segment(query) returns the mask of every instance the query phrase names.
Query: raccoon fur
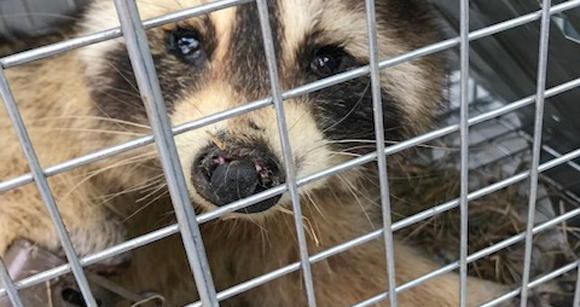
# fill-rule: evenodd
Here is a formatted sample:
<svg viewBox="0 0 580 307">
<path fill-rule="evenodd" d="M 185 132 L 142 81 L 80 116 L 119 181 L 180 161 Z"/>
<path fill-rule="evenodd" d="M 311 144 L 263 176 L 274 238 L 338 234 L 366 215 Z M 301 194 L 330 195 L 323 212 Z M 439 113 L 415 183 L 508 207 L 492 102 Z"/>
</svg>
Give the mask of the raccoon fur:
<svg viewBox="0 0 580 307">
<path fill-rule="evenodd" d="M 151 133 L 123 39 L 119 38 L 5 70 L 41 165 L 45 167 Z M 256 4 L 249 3 L 147 30 L 148 39 L 171 124 L 178 125 L 272 95 Z M 151 145 L 48 177 L 52 192 L 79 256 L 89 255 L 132 237 L 174 222 L 163 174 L 155 148 Z M 175 136 L 177 146 L 191 201 L 199 214 L 286 182 L 275 110 L 270 106 Z M 364 0 L 274 0 L 268 2 L 281 88 L 286 90 L 369 63 Z M 366 76 L 287 100 L 284 104 L 296 175 L 301 178 L 374 150 L 374 136 L 370 79 Z M 200 226 L 215 285 L 218 291 L 300 260 L 290 198 L 286 193 Z M 299 187 L 309 254 L 316 253 L 381 227 L 381 213 L 376 165 L 371 163 Z M 399 141 L 428 129 L 443 99 L 446 78 L 443 54 L 433 54 L 380 71 L 386 139 Z M 318 306 L 348 306 L 388 290 L 384 241 L 375 240 L 311 265 Z M 103 263 L 102 267 L 115 267 L 131 258 L 130 268 L 119 271 L 114 278 L 135 292 L 156 291 L 178 306 L 198 300 L 197 291 L 177 234 Z M 438 41 L 437 24 L 424 0 L 382 0 L 376 2 L 379 53 L 383 60 Z M 59 241 L 35 184 L 29 184 L 0 193 L 0 257 L 17 238 L 25 238 L 53 251 L 59 251 Z M 221 302 L 222 306 L 307 306 L 301 272 L 294 272 Z M 459 306 L 459 275 L 449 272 L 398 294 L 399 306 Z M 30 171 L 4 109 L 0 107 L 0 180 L 6 180 Z M 429 257 L 396 240 L 394 249 L 396 278 L 398 285 L 438 268 Z M 76 36 L 119 26 L 113 1 L 94 0 L 70 36 Z M 204 3 L 204 0 L 137 0 L 141 18 L 146 19 Z M 469 307 L 500 295 L 506 288 L 490 282 L 469 278 Z M 378 305 L 389 306 L 387 299 Z"/>
</svg>

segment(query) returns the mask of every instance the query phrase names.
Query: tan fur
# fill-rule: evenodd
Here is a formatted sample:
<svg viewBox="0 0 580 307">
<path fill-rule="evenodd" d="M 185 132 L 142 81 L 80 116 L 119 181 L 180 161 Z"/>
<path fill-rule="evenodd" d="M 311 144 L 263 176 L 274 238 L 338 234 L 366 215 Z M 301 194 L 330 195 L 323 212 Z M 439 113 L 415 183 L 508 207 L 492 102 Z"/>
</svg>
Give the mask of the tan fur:
<svg viewBox="0 0 580 307">
<path fill-rule="evenodd" d="M 34 145 L 43 166 L 49 166 L 150 132 L 146 126 L 95 117 L 87 77 L 111 68 L 101 59 L 107 50 L 121 44 L 121 38 L 23 66 L 9 69 L 7 74 Z M 79 254 L 87 255 L 124 240 L 124 227 L 132 237 L 173 221 L 163 217 L 172 210 L 166 197 L 162 197 L 136 216 L 132 215 L 143 203 L 134 203 L 139 193 L 122 193 L 126 190 L 136 190 L 161 173 L 153 146 L 143 148 L 54 176 L 49 179 L 54 196 Z M 278 205 L 266 212 L 250 217 L 234 214 L 201 226 L 216 287 L 221 290 L 299 260 L 293 217 L 287 213 L 290 206 L 288 195 L 284 195 Z M 300 189 L 309 253 L 314 254 L 378 228 L 377 188 L 367 188 L 369 194 L 357 194 L 356 187 L 370 185 L 359 168 L 312 183 Z M 387 290 L 385 251 L 381 240 L 375 240 L 312 265 L 318 306 L 342 306 L 352 304 Z M 366 25 L 363 17 L 352 15 L 342 1 L 288 1 L 282 1 L 282 21 L 296 26 L 286 28 L 283 59 L 289 65 L 295 60 L 293 47 L 301 44 L 302 37 L 317 23 L 327 30 L 326 43 L 347 40 L 345 48 L 359 59 L 367 59 Z M 135 251 L 131 268 L 116 279 L 135 291 L 157 290 L 178 306 L 198 299 L 178 235 Z M 202 89 L 181 99 L 171 116 L 172 124 L 176 125 L 234 107 L 249 100 L 224 81 L 221 70 L 228 69 L 225 64 L 236 8 L 208 15 L 214 21 L 219 39 L 216 54 L 211 63 L 212 72 Z M 58 250 L 58 241 L 35 185 L 30 184 L 0 194 L 0 256 L 16 238 L 26 238 L 53 250 Z M 272 106 L 176 136 L 176 141 L 183 169 L 188 174 L 194 157 L 209 140 L 208 132 L 226 131 L 244 140 L 257 136 L 266 140 L 276 156 L 282 156 L 275 113 Z M 285 102 L 286 117 L 294 157 L 303 160 L 296 176 L 303 177 L 347 160 L 343 155 L 334 155 L 302 97 Z M 427 84 L 430 65 L 418 60 L 389 68 L 382 74 L 383 86 L 405 104 L 403 108 L 418 127 L 428 125 L 428 120 L 420 116 L 431 113 L 437 102 L 429 99 L 428 94 L 442 84 Z M 295 272 L 223 302 L 222 306 L 306 306 L 301 272 Z M 458 306 L 459 283 L 457 274 L 446 274 L 403 292 L 399 296 L 400 307 Z M 0 107 L 0 181 L 29 172 L 4 110 Z M 439 267 L 428 258 L 402 243 L 396 243 L 395 251 L 397 283 L 401 284 Z M 118 26 L 112 1 L 95 1 L 84 24 L 83 33 Z M 200 4 L 201 0 L 140 1 L 141 14 L 144 19 Z M 503 286 L 475 279 L 469 279 L 470 307 L 492 298 L 504 290 Z M 391 57 L 410 50 L 404 43 L 391 38 L 388 28 L 380 29 L 381 57 Z M 149 32 L 153 53 L 162 52 L 160 37 L 175 25 L 167 25 Z M 186 176 L 189 193 L 201 212 L 216 208 L 196 193 L 190 179 Z M 247 127 L 249 118 L 264 130 L 257 132 Z M 183 22 L 196 24 L 196 17 Z M 117 221 L 127 219 L 122 228 Z M 379 306 L 389 306 L 384 300 Z"/>
</svg>

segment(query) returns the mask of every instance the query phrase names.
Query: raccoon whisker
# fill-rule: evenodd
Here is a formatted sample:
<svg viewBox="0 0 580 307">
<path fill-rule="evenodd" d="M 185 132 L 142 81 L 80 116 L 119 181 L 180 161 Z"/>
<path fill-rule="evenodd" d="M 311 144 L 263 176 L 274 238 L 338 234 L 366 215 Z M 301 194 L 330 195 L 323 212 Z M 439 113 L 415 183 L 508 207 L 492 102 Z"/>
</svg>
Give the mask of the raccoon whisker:
<svg viewBox="0 0 580 307">
<path fill-rule="evenodd" d="M 126 162 L 142 162 L 151 159 L 148 157 L 156 155 L 156 151 L 153 150 L 148 152 L 142 153 L 135 156 L 129 156 L 118 161 L 117 161 L 113 164 L 107 166 L 87 173 L 89 175 L 93 175 L 94 173 L 98 173 L 102 171 L 104 169 L 109 169 Z"/>
<path fill-rule="evenodd" d="M 250 216 L 250 219 L 249 217 L 248 221 L 253 224 L 259 228 L 261 232 L 265 232 L 267 231 L 266 229 L 260 221 L 260 220 L 255 219 Z"/>
<path fill-rule="evenodd" d="M 344 156 L 355 157 L 359 157 L 363 155 L 359 154 L 347 152 L 330 151 L 330 153 L 334 155 Z"/>
<path fill-rule="evenodd" d="M 368 170 L 363 171 L 361 170 L 355 170 L 357 169 L 353 170 L 358 173 L 360 179 L 366 179 L 365 184 L 371 184 L 376 187 L 378 188 L 379 186 L 378 180 L 378 176 L 372 175 L 369 174 Z M 347 182 L 357 194 L 373 204 L 377 204 L 377 200 L 372 198 L 368 197 L 367 193 L 362 193 L 364 192 L 358 191 L 361 189 L 356 188 L 354 184 L 352 182 L 348 181 Z"/>
<path fill-rule="evenodd" d="M 312 224 L 308 218 L 303 215 L 302 214 L 302 218 L 305 222 L 304 224 L 303 222 L 303 227 L 317 246 L 320 246 L 320 241 L 314 230 L 312 226 Z M 294 216 L 294 212 L 291 210 L 284 208 L 280 206 L 275 206 L 276 210 L 284 214 L 291 215 L 289 216 Z"/>
<path fill-rule="evenodd" d="M 267 232 L 265 228 L 261 223 L 260 221 L 257 221 L 259 225 L 258 226 L 260 230 L 261 243 L 262 247 L 262 254 L 265 255 L 267 251 L 267 240 L 269 243 Z"/>
<path fill-rule="evenodd" d="M 340 152 L 349 153 L 354 153 L 350 151 L 352 151 L 362 149 L 371 149 L 371 151 L 377 148 L 373 145 L 356 145 L 358 146 L 353 146 L 342 149 L 341 147 Z"/>
<path fill-rule="evenodd" d="M 76 21 L 82 20 L 81 18 L 62 14 L 43 12 L 29 12 L 27 13 L 18 13 L 4 14 L 3 17 L 8 19 L 12 18 L 21 17 L 32 17 L 36 16 L 41 17 L 54 17 L 65 20 Z"/>
<path fill-rule="evenodd" d="M 329 141 L 325 140 L 321 140 L 318 142 L 322 144 L 320 144 L 316 146 L 314 146 L 306 151 L 303 155 L 307 155 L 313 151 L 324 147 L 328 145 L 329 143 Z"/>
<path fill-rule="evenodd" d="M 136 200 L 137 203 L 141 202 L 147 199 L 153 195 L 167 186 L 167 182 L 163 182 L 159 184 L 148 193 L 145 195 Z"/>
<path fill-rule="evenodd" d="M 231 219 L 233 220 L 233 223 L 231 223 L 231 226 L 228 231 L 226 236 L 227 238 L 231 238 L 235 231 L 236 230 L 238 230 L 237 224 L 239 223 L 239 219 L 234 219 L 229 216 L 229 215 L 225 215 L 227 216 L 222 217 L 222 220 L 226 220 Z M 218 233 L 218 235 L 222 233 L 220 232 L 226 231 L 225 228 Z"/>
<path fill-rule="evenodd" d="M 106 61 L 110 67 L 116 71 L 127 83 L 132 88 L 135 90 L 135 93 L 139 93 L 139 91 L 135 84 L 134 85 L 134 81 L 129 78 L 110 61 L 105 59 L 104 61 Z"/>
<path fill-rule="evenodd" d="M 367 128 L 369 129 L 360 130 L 356 133 L 351 133 L 349 132 L 348 136 L 352 138 L 358 139 L 359 138 L 373 139 L 374 133 L 374 128 Z M 393 127 L 385 128 L 384 131 L 386 133 L 399 130 L 404 127 L 398 126 Z"/>
<path fill-rule="evenodd" d="M 335 122 L 335 123 L 328 127 L 323 130 L 322 133 L 324 133 L 340 124 L 341 123 L 353 113 L 363 100 L 365 95 L 368 91 L 370 87 L 371 82 L 369 80 L 366 85 L 366 86 L 357 102 L 356 102 L 346 115 L 339 120 Z"/>
<path fill-rule="evenodd" d="M 120 93 L 126 94 L 136 98 L 141 98 L 141 96 L 137 93 L 130 91 L 125 90 L 120 88 L 109 85 L 105 85 L 107 86 L 103 86 L 102 89 L 107 89 Z"/>
<path fill-rule="evenodd" d="M 95 171 L 91 172 L 81 180 L 72 187 L 68 192 L 64 194 L 62 198 L 64 199 L 71 195 L 78 187 L 92 178 L 100 174 L 101 173 L 111 169 L 136 163 L 140 163 L 147 160 L 146 157 L 152 153 L 145 153 L 147 154 L 138 155 L 134 157 L 127 158 L 127 159 L 119 161 L 113 164 Z"/>
<path fill-rule="evenodd" d="M 154 180 L 146 185 L 144 185 L 136 187 L 137 189 L 137 191 L 144 192 L 148 192 L 156 188 L 156 186 L 160 184 L 165 183 L 165 176 L 164 174 L 160 174 L 160 175 L 153 177 L 158 179 Z"/>
<path fill-rule="evenodd" d="M 162 5 L 158 3 L 150 1 L 146 1 L 140 0 L 140 3 L 144 3 L 143 4 L 155 6 L 159 8 L 167 9 L 171 11 L 175 11 L 176 8 L 175 7 L 171 7 L 166 5 Z M 184 3 L 180 3 L 176 0 L 172 1 L 178 6 L 176 7 L 184 7 Z"/>
<path fill-rule="evenodd" d="M 137 112 L 140 112 L 143 107 L 131 101 L 128 101 L 122 100 L 117 97 L 116 96 L 101 89 L 96 89 L 96 91 L 105 95 L 110 98 L 132 109 Z M 97 104 L 96 103 L 96 108 L 104 114 L 110 115 Z"/>
<path fill-rule="evenodd" d="M 326 216 L 322 211 L 315 201 L 314 200 L 309 192 L 305 192 L 306 197 L 309 199 L 310 203 L 321 216 L 324 220 L 328 221 L 327 217 Z"/>
<path fill-rule="evenodd" d="M 301 116 L 297 119 L 296 120 L 288 129 L 289 132 L 292 131 L 292 130 L 300 120 L 302 120 L 304 117 L 305 116 L 311 112 L 307 109 L 306 109 Z"/>
<path fill-rule="evenodd" d="M 311 222 L 308 218 L 303 216 L 302 218 L 303 218 L 305 222 L 304 224 L 304 228 L 306 231 L 310 236 L 314 242 L 316 246 L 320 247 L 321 245 L 320 240 Z"/>
<path fill-rule="evenodd" d="M 52 120 L 73 119 L 91 120 L 104 121 L 122 124 L 150 130 L 150 126 L 148 125 L 141 124 L 134 122 L 118 119 L 109 117 L 91 116 L 74 116 L 61 116 L 45 117 L 29 121 L 32 123 L 48 121 Z"/>
<path fill-rule="evenodd" d="M 119 192 L 107 194 L 100 196 L 96 199 L 103 199 L 107 201 L 118 196 L 134 192 L 141 191 L 147 191 L 151 189 L 161 183 L 164 179 L 164 174 L 160 174 L 149 179 L 142 183 L 137 184 Z"/>
<path fill-rule="evenodd" d="M 356 201 L 359 205 L 369 223 L 373 228 L 375 227 L 367 211 L 358 196 L 356 192 L 356 188 L 347 180 L 339 173 L 338 172 L 337 176 L 343 183 L 344 185 L 350 192 L 355 199 Z"/>
<path fill-rule="evenodd" d="M 145 197 L 140 198 L 136 201 L 137 203 L 142 201 L 147 198 L 150 197 L 157 192 L 162 190 L 164 191 L 149 201 L 144 205 L 139 207 L 139 208 L 129 215 L 120 222 L 124 223 L 126 222 L 137 215 L 143 211 L 158 200 L 159 199 L 168 193 L 169 193 L 168 190 L 163 190 L 166 186 L 166 183 L 163 183 L 156 189 L 150 193 Z"/>
<path fill-rule="evenodd" d="M 37 127 L 33 126 L 28 130 L 33 130 L 40 131 L 44 130 L 49 131 L 59 131 L 86 132 L 95 133 L 110 134 L 125 135 L 134 136 L 143 136 L 147 134 L 143 133 L 132 132 L 122 131 L 109 130 L 99 129 L 82 128 L 60 127 Z"/>
<path fill-rule="evenodd" d="M 346 139 L 342 140 L 328 141 L 330 143 L 335 143 L 339 144 L 344 143 L 376 143 L 376 141 L 375 140 L 355 139 Z M 459 148 L 455 147 L 431 145 L 427 144 L 417 144 L 419 145 L 415 145 L 415 147 L 420 147 L 432 149 L 437 149 L 451 151 L 455 151 L 459 150 Z M 396 145 L 394 144 L 398 144 L 402 141 L 386 140 L 385 139 L 385 144 Z"/>
</svg>

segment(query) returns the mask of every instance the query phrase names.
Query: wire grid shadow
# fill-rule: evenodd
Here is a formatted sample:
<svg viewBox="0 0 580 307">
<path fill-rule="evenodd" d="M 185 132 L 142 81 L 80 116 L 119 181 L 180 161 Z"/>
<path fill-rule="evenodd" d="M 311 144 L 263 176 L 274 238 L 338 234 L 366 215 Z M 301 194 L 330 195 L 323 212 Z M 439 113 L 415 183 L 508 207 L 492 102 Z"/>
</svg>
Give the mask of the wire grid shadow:
<svg viewBox="0 0 580 307">
<path fill-rule="evenodd" d="M 580 156 L 580 148 L 561 155 L 549 147 L 542 147 L 543 100 L 580 87 L 580 78 L 549 88 L 545 86 L 550 17 L 580 7 L 580 0 L 571 0 L 554 5 L 548 0 L 544 0 L 540 10 L 472 31 L 468 27 L 469 0 L 462 0 L 461 35 L 388 59 L 378 60 L 374 24 L 373 0 L 366 0 L 370 48 L 370 64 L 283 92 L 279 86 L 266 0 L 221 0 L 146 20 L 141 23 L 135 2 L 131 0 L 115 0 L 121 27 L 104 31 L 7 56 L 0 59 L 0 93 L 29 163 L 32 172 L 0 182 L 0 191 L 4 192 L 32 182 L 36 183 L 49 210 L 69 262 L 14 282 L 8 276 L 4 263 L 0 260 L 0 274 L 3 284 L 0 295 L 8 297 L 14 306 L 23 306 L 17 291 L 51 280 L 72 271 L 88 307 L 98 306 L 82 268 L 180 232 L 201 299 L 187 306 L 217 306 L 221 301 L 295 271 L 302 270 L 309 306 L 317 305 L 309 266 L 349 249 L 373 240 L 384 239 L 387 247 L 392 247 L 392 233 L 452 209 L 462 208 L 462 239 L 460 259 L 446 265 L 435 271 L 400 285 L 394 283 L 395 272 L 389 269 L 389 285 L 385 285 L 386 291 L 359 303 L 355 306 L 368 306 L 388 298 L 396 306 L 396 294 L 444 273 L 459 269 L 461 273 L 461 304 L 465 307 L 467 265 L 475 261 L 521 241 L 525 241 L 524 276 L 520 287 L 484 305 L 494 306 L 520 295 L 524 307 L 529 290 L 563 274 L 578 269 L 576 261 L 535 279 L 530 279 L 532 244 L 532 236 L 580 215 L 579 208 L 534 224 L 540 174 L 565 164 L 577 168 L 573 161 Z M 393 145 L 385 146 L 382 124 L 376 126 L 376 151 L 306 177 L 298 178 L 294 174 L 283 105 L 283 101 L 366 75 L 372 76 L 374 110 L 382 110 L 378 82 L 379 70 L 437 52 L 460 46 L 461 67 L 458 73 L 461 119 L 437 129 Z M 4 74 L 5 69 L 92 44 L 120 37 L 123 33 L 142 97 L 147 107 L 153 134 L 145 136 L 45 168 L 40 166 Z M 255 2 L 259 8 L 261 28 L 272 86 L 272 96 L 247 103 L 240 106 L 173 127 L 169 124 L 144 30 L 187 18 L 194 17 L 248 2 Z M 103 159 L 153 143 L 157 146 L 178 220 L 176 224 L 164 227 L 80 259 L 76 254 L 57 209 L 46 178 Z M 192 208 L 181 171 L 173 136 L 268 106 L 274 106 L 278 119 L 287 177 L 287 183 L 211 211 L 196 216 Z M 287 191 L 291 196 L 300 250 L 300 261 L 286 265 L 276 270 L 216 293 L 198 226 Z M 382 206 L 385 219 L 383 228 L 313 255 L 307 252 L 297 188 L 320 179 L 374 161 L 378 161 L 382 191 Z M 469 67 L 469 43 L 536 21 L 541 21 L 541 38 L 537 45 L 539 55 L 536 93 L 523 99 L 477 111 L 475 116 L 469 116 L 474 111 L 467 105 L 470 100 Z M 457 132 L 461 133 L 460 142 L 461 194 L 455 199 L 438 205 L 391 224 L 386 157 Z M 470 130 L 476 125 L 491 121 L 534 104 L 536 108 L 534 135 L 527 135 L 533 149 L 529 169 L 495 183 L 470 192 L 468 188 L 469 151 Z M 529 211 L 526 231 L 471 254 L 467 254 L 467 213 L 469 202 L 529 178 Z M 555 155 L 553 159 L 541 162 L 540 157 L 542 149 Z M 393 248 L 387 248 L 386 259 L 392 269 Z M 380 124 L 381 113 L 375 113 L 375 123 Z"/>
</svg>

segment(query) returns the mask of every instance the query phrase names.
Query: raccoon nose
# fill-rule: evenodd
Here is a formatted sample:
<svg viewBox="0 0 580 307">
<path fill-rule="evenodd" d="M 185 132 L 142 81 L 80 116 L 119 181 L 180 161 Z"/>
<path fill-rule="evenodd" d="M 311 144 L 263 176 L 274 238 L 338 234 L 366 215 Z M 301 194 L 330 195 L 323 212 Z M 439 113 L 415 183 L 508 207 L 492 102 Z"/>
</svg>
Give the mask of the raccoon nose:
<svg viewBox="0 0 580 307">
<path fill-rule="evenodd" d="M 221 150 L 211 148 L 198 159 L 199 163 L 193 167 L 192 174 L 192 181 L 198 193 L 207 200 L 218 206 L 223 206 L 230 203 L 266 190 L 283 182 L 278 165 L 273 157 L 262 153 L 256 154 L 256 150 L 251 156 L 238 157 L 228 154 Z M 268 209 L 276 204 L 280 198 L 280 195 L 239 210 L 240 213 L 257 213 Z"/>
<path fill-rule="evenodd" d="M 225 159 L 221 158 L 214 162 L 213 171 L 210 175 L 210 185 L 213 189 L 214 201 L 219 202 L 229 202 L 249 196 L 253 195 L 258 185 L 258 173 L 256 164 L 252 161 L 248 159 L 241 159 L 228 162 L 221 162 Z"/>
</svg>

